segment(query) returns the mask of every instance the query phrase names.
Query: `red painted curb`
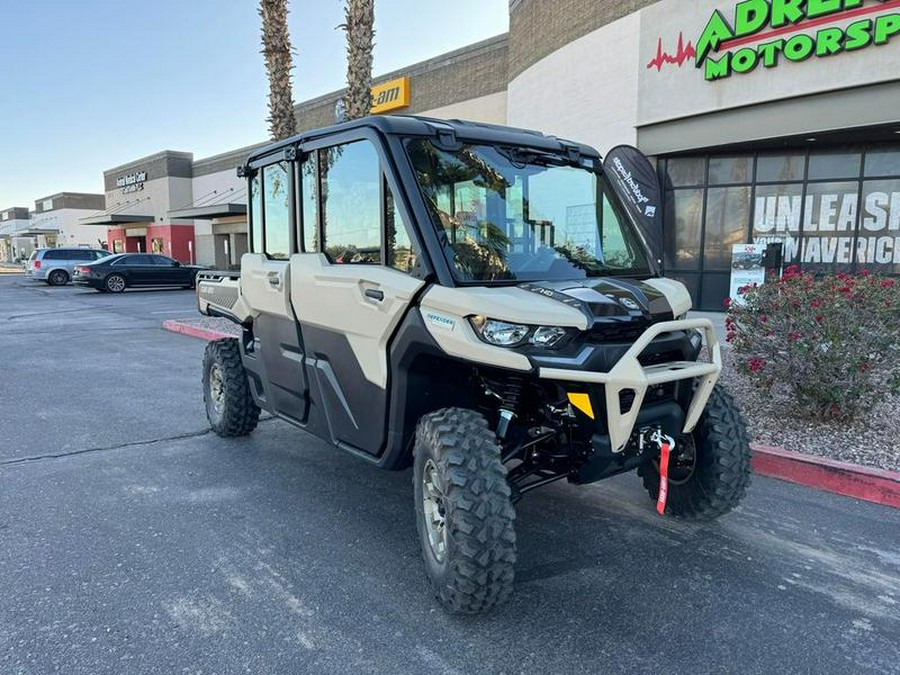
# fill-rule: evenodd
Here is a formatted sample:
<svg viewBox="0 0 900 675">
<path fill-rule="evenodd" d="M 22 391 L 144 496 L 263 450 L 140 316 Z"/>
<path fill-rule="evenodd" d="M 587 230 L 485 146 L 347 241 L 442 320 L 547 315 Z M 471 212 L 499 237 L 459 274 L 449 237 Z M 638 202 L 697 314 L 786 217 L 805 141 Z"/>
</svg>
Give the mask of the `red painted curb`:
<svg viewBox="0 0 900 675">
<path fill-rule="evenodd" d="M 900 473 L 870 468 L 764 446 L 753 446 L 754 455 L 752 463 L 755 473 L 781 480 L 895 508 L 900 508 Z"/>
<path fill-rule="evenodd" d="M 166 330 L 209 341 L 225 338 L 236 337 L 230 334 L 214 330 L 198 327 L 172 320 L 167 320 L 163 322 L 163 326 Z"/>
</svg>

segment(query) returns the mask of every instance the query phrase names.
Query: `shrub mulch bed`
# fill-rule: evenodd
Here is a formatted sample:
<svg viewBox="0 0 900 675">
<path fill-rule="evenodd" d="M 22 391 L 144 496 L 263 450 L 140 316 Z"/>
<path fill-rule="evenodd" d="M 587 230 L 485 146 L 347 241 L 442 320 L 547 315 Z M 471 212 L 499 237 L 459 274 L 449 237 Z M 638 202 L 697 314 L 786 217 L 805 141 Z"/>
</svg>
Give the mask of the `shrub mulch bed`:
<svg viewBox="0 0 900 675">
<path fill-rule="evenodd" d="M 900 471 L 900 435 L 897 431 L 897 420 L 900 413 L 900 396 L 890 396 L 876 403 L 870 417 L 851 424 L 814 422 L 796 417 L 790 413 L 790 400 L 776 392 L 762 392 L 753 387 L 749 381 L 734 368 L 731 348 L 726 344 L 722 347 L 724 368 L 720 382 L 732 393 L 747 420 L 753 442 L 761 445 L 777 447 L 792 451 L 885 470 Z M 205 317 L 193 319 L 178 319 L 182 323 L 237 336 L 241 333 L 239 327 L 226 319 Z"/>
<path fill-rule="evenodd" d="M 900 471 L 900 435 L 897 431 L 897 420 L 900 413 L 900 396 L 890 395 L 879 401 L 874 401 L 870 416 L 852 423 L 812 421 L 798 417 L 791 412 L 791 401 L 786 395 L 777 391 L 762 391 L 755 388 L 748 379 L 734 368 L 732 348 L 725 344 L 722 349 L 724 366 L 720 382 L 731 392 L 747 420 L 753 443 L 777 447 L 792 451 L 889 471 Z"/>
</svg>

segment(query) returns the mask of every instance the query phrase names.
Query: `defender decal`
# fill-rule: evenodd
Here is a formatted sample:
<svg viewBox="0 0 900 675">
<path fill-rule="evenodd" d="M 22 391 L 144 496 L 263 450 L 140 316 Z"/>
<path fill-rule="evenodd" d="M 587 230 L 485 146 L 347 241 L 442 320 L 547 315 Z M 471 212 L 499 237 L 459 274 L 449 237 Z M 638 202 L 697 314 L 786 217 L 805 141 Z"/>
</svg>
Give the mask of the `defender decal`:
<svg viewBox="0 0 900 675">
<path fill-rule="evenodd" d="M 433 312 L 427 312 L 425 315 L 426 320 L 434 325 L 450 330 L 454 329 L 456 324 L 456 320 Z"/>
</svg>

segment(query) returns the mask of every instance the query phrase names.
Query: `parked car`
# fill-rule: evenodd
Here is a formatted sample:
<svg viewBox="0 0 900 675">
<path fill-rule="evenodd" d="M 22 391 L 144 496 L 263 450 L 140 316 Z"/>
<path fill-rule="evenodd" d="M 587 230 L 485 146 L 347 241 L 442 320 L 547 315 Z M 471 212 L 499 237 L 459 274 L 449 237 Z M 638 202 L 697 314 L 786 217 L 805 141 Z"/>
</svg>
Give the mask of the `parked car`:
<svg viewBox="0 0 900 675">
<path fill-rule="evenodd" d="M 110 255 L 108 250 L 70 247 L 68 248 L 41 248 L 34 251 L 26 263 L 25 274 L 26 278 L 44 281 L 51 286 L 61 286 L 67 284 L 72 278 L 74 274 L 74 269 L 77 265 L 91 263 Z"/>
<path fill-rule="evenodd" d="M 151 286 L 179 286 L 183 288 L 194 288 L 196 274 L 205 266 L 183 264 L 166 256 L 155 254 L 132 253 L 110 255 L 92 263 L 76 266 L 73 281 L 76 285 L 90 287 L 102 292 L 119 293 L 130 287 Z"/>
</svg>

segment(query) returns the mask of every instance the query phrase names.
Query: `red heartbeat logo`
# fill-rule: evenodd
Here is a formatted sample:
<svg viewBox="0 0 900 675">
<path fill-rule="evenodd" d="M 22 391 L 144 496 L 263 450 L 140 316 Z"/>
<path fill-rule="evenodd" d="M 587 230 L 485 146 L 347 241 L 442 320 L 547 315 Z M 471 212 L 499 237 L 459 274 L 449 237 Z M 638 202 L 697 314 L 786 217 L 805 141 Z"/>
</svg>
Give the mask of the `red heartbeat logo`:
<svg viewBox="0 0 900 675">
<path fill-rule="evenodd" d="M 691 41 L 684 45 L 683 33 L 679 32 L 677 52 L 674 56 L 664 51 L 662 38 L 660 37 L 658 43 L 657 55 L 647 65 L 648 69 L 656 68 L 659 73 L 662 69 L 665 64 L 675 65 L 680 68 L 690 59 L 696 58 L 696 51 Z"/>
</svg>

